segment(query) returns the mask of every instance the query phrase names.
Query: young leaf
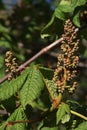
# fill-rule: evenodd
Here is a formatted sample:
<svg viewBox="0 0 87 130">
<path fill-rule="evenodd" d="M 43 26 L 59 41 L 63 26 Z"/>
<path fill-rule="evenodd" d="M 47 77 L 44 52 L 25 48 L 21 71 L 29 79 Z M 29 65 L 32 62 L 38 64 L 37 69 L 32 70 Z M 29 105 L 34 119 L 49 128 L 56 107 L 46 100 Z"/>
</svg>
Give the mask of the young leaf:
<svg viewBox="0 0 87 130">
<path fill-rule="evenodd" d="M 61 122 L 63 124 L 69 121 L 70 119 L 70 115 L 69 114 L 65 114 L 62 119 Z"/>
<path fill-rule="evenodd" d="M 73 0 L 71 1 L 61 0 L 60 4 L 58 4 L 57 8 L 64 12 L 73 12 L 76 7 L 83 5 L 87 2 L 86 0 Z"/>
<path fill-rule="evenodd" d="M 20 99 L 21 103 L 23 106 L 24 108 L 27 104 L 32 103 L 32 101 L 36 99 L 38 97 L 39 97 L 40 94 L 44 86 L 43 80 L 42 76 L 40 72 L 36 67 L 37 66 L 33 66 L 32 68 L 32 65 L 29 69 L 29 73 L 27 79 L 27 80 L 22 88 L 20 92 Z"/>
<path fill-rule="evenodd" d="M 8 129 L 13 130 L 25 130 L 26 124 L 24 123 L 18 123 L 12 124 L 8 122 L 16 121 L 25 120 L 26 118 L 26 114 L 25 116 L 24 109 L 20 107 L 16 109 L 7 120 L 7 121 L 2 124 L 1 123 L 0 130 L 10 130 Z"/>
<path fill-rule="evenodd" d="M 79 17 L 81 10 L 80 10 L 76 12 L 73 18 L 73 23 L 78 27 L 80 27 L 80 18 Z"/>
<path fill-rule="evenodd" d="M 65 21 L 67 17 L 67 15 L 69 14 L 65 13 L 58 8 L 56 8 L 55 11 L 55 16 L 61 20 Z"/>
<path fill-rule="evenodd" d="M 15 110 L 13 114 L 8 118 L 7 122 L 16 121 L 25 120 L 26 118 L 26 116 L 24 112 L 23 108 L 19 107 L 19 108 Z M 24 130 L 26 126 L 26 123 L 15 123 L 15 124 L 11 126 L 10 125 L 11 129 L 16 130 Z M 9 126 L 8 124 L 7 129 Z"/>
<path fill-rule="evenodd" d="M 41 32 L 41 38 L 43 39 L 49 36 L 51 35 L 47 33 L 45 33 L 44 34 L 44 30 L 46 32 L 46 29 L 51 26 L 54 21 L 55 17 L 54 13 L 51 19 L 47 25 L 45 26 Z"/>
<path fill-rule="evenodd" d="M 65 122 L 69 121 L 70 117 L 70 109 L 68 105 L 64 103 L 62 103 L 59 108 L 57 112 L 57 124 L 59 124 L 59 123 L 62 119 L 62 123 L 67 123 Z M 69 118 L 63 118 L 67 116 Z M 67 113 L 68 115 L 69 116 L 66 115 Z"/>
<path fill-rule="evenodd" d="M 87 121 L 85 121 L 79 125 L 78 126 L 75 130 L 87 130 Z"/>
<path fill-rule="evenodd" d="M 57 112 L 57 124 L 61 121 L 63 116 L 65 115 L 64 104 L 62 103 Z"/>
<path fill-rule="evenodd" d="M 15 79 L 11 80 L 13 81 L 7 82 L 6 82 L 0 86 L 0 101 L 2 101 L 9 98 L 17 92 L 22 86 L 25 82 L 26 80 L 26 78 L 28 74 L 28 69 L 26 69 L 20 76 Z"/>
<path fill-rule="evenodd" d="M 77 7 L 78 7 L 85 4 L 86 2 L 86 0 L 72 0 L 72 3 L 71 1 L 61 0 L 61 2 L 60 2 L 55 10 L 54 15 L 55 13 L 55 17 L 59 18 L 61 20 L 67 20 L 65 19 L 70 17 L 69 14 L 69 13 L 74 11 L 76 8 Z M 80 25 L 79 14 L 81 10 L 80 11 L 76 13 L 73 19 L 74 24 L 79 27 L 80 27 Z"/>
</svg>

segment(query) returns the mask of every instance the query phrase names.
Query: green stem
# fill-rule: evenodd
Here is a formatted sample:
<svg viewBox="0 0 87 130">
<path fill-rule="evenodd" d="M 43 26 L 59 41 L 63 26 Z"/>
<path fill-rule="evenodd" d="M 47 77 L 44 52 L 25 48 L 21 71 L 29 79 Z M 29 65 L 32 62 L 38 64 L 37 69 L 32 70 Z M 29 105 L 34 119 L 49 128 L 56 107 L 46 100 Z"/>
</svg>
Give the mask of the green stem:
<svg viewBox="0 0 87 130">
<path fill-rule="evenodd" d="M 62 99 L 62 93 L 59 93 L 57 100 L 58 105 L 59 105 Z"/>
<path fill-rule="evenodd" d="M 72 110 L 70 112 L 74 115 L 75 115 L 87 121 L 87 117 L 79 113 Z"/>
<path fill-rule="evenodd" d="M 58 108 L 60 103 L 61 103 L 62 97 L 62 93 L 59 93 L 58 97 L 54 99 L 53 98 L 53 103 L 54 107 Z"/>
</svg>

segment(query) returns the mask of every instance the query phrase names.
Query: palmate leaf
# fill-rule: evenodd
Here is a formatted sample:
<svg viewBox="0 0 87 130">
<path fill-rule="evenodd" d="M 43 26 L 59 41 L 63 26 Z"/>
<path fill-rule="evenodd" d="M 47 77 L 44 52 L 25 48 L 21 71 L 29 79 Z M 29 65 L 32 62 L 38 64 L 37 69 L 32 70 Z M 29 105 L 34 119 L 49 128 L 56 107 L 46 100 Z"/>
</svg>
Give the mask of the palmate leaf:
<svg viewBox="0 0 87 130">
<path fill-rule="evenodd" d="M 87 121 L 85 121 L 79 125 L 78 126 L 75 130 L 87 130 Z"/>
<path fill-rule="evenodd" d="M 77 7 L 78 7 L 85 4 L 87 1 L 85 0 L 73 0 L 67 1 L 69 0 L 65 1 L 67 0 L 60 0 L 62 1 L 58 4 L 57 8 L 56 8 L 54 13 L 56 17 L 62 20 L 65 20 L 70 17 L 69 13 L 74 11 L 76 8 Z M 81 10 L 81 7 L 80 10 L 76 13 L 75 14 L 73 20 L 74 24 L 79 27 L 80 27 L 80 23 L 79 14 Z"/>
<path fill-rule="evenodd" d="M 73 18 L 73 23 L 78 27 L 82 26 L 80 24 L 80 16 L 79 18 L 81 10 L 80 10 L 76 12 Z"/>
<path fill-rule="evenodd" d="M 63 124 L 64 123 L 65 123 L 69 121 L 70 119 L 70 109 L 68 105 L 64 103 L 62 103 L 57 112 L 57 125 L 61 120 Z M 65 118 L 66 117 L 68 118 Z"/>
<path fill-rule="evenodd" d="M 7 82 L 5 83 L 0 86 L 0 101 L 2 101 L 9 98 L 13 95 L 22 87 L 26 80 L 26 78 L 28 74 L 29 69 L 26 69 L 20 76 L 15 79 L 11 80 L 13 81 Z"/>
<path fill-rule="evenodd" d="M 57 9 L 62 11 L 63 12 L 73 12 L 76 7 L 83 5 L 87 2 L 87 0 L 68 0 L 70 1 L 66 0 L 60 0 L 62 1 L 58 4 Z"/>
<path fill-rule="evenodd" d="M 26 124 L 27 123 L 16 123 L 13 125 L 12 125 L 7 122 L 18 121 L 27 119 L 25 113 L 24 114 L 24 109 L 20 107 L 18 108 L 17 108 L 7 120 L 7 121 L 0 126 L 0 130 L 25 130 Z M 7 125 L 6 126 L 6 124 L 7 124 Z"/>
<path fill-rule="evenodd" d="M 55 16 L 60 19 L 63 20 L 67 19 L 66 18 L 66 16 L 64 12 L 63 12 L 59 9 L 55 9 Z"/>
<path fill-rule="evenodd" d="M 18 121 L 19 120 L 20 121 L 21 120 L 24 120 L 27 119 L 25 114 L 23 108 L 18 108 L 17 110 L 15 110 L 15 112 L 11 116 L 10 118 L 9 117 L 7 121 L 12 121 L 12 119 L 13 119 L 13 121 Z M 13 125 L 11 129 L 13 129 L 13 130 L 25 130 L 25 127 L 26 127 L 26 123 L 17 123 Z M 10 127 L 8 126 L 8 127 Z M 14 118 L 14 119 L 13 118 Z"/>
<path fill-rule="evenodd" d="M 6 128 L 6 122 L 1 124 L 0 125 L 0 130 L 5 130 Z"/>
<path fill-rule="evenodd" d="M 71 18 L 70 13 L 75 11 L 77 8 L 82 6 L 86 4 L 87 0 L 60 0 L 62 1 L 58 2 L 58 4 L 55 10 L 51 19 L 48 23 L 43 29 L 41 33 L 41 37 L 43 38 L 47 37 L 51 35 L 52 37 L 52 33 L 54 35 L 55 33 L 56 32 L 57 33 L 57 37 L 58 35 L 60 36 L 60 30 L 62 30 L 63 26 L 63 21 L 65 21 L 65 20 L 70 18 L 70 16 Z M 80 10 L 78 13 L 74 14 L 74 16 L 73 21 L 76 26 L 80 27 L 80 25 L 79 12 L 81 11 L 81 7 Z M 53 28 L 55 28 L 55 32 L 54 32 L 53 33 Z M 57 21 L 57 25 L 56 27 L 56 20 Z M 58 28 L 57 30 L 56 30 L 57 26 L 59 27 Z M 57 31 L 58 29 L 59 31 Z"/>
<path fill-rule="evenodd" d="M 3 76 L 4 78 L 5 73 L 3 65 L 4 63 L 4 57 L 2 56 L 0 56 L 0 80 Z"/>
<path fill-rule="evenodd" d="M 47 30 L 53 23 L 55 19 L 55 16 L 54 13 L 51 19 L 47 25 L 42 29 L 41 34 L 41 38 L 43 39 L 51 35 L 48 33 L 49 30 Z M 47 31 L 48 32 L 46 32 L 46 31 Z M 45 32 L 45 33 L 44 34 L 44 32 Z"/>
<path fill-rule="evenodd" d="M 48 24 L 44 27 L 41 33 L 41 37 L 44 38 L 48 37 L 49 36 L 53 37 L 57 38 L 61 36 L 63 29 L 63 22 L 65 15 L 62 19 L 61 13 L 60 11 L 59 15 L 58 17 L 55 13 L 55 11 L 51 19 Z M 61 16 L 61 19 L 58 18 L 60 18 Z M 57 12 L 56 11 L 56 13 L 57 13 Z M 62 13 L 62 15 L 63 15 L 63 14 Z M 55 37 L 55 36 L 56 36 L 57 37 Z"/>
<path fill-rule="evenodd" d="M 40 94 L 44 86 L 43 79 L 42 75 L 36 66 L 32 66 L 28 69 L 30 70 L 28 75 L 26 83 L 25 83 L 21 89 L 20 94 L 20 100 L 23 107 L 24 107 L 28 104 L 32 104 L 32 101 L 39 97 Z"/>
</svg>

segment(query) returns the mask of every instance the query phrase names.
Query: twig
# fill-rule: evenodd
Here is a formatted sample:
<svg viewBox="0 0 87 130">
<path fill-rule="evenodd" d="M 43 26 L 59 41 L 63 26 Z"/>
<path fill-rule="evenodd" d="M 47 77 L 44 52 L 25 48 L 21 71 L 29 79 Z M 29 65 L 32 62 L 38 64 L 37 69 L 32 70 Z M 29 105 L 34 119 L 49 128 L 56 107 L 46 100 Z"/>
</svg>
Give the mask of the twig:
<svg viewBox="0 0 87 130">
<path fill-rule="evenodd" d="M 19 66 L 18 70 L 21 71 L 25 69 L 25 67 L 26 67 L 32 62 L 42 55 L 43 54 L 45 53 L 52 48 L 62 41 L 63 41 L 63 38 L 61 38 L 57 40 L 48 46 L 40 50 L 38 53 L 28 60 L 23 64 Z M 0 80 L 0 84 L 7 80 L 7 79 L 10 74 L 7 75 L 1 79 Z"/>
<path fill-rule="evenodd" d="M 75 111 L 71 110 L 70 112 L 74 115 L 75 115 L 87 121 L 87 117 Z"/>
<path fill-rule="evenodd" d="M 0 110 L 0 116 L 5 115 L 9 115 L 11 113 L 9 113 L 5 110 Z"/>
<path fill-rule="evenodd" d="M 7 125 L 13 125 L 17 123 L 34 123 L 40 121 L 51 112 L 51 113 L 57 111 L 57 109 L 53 109 L 52 111 L 47 111 L 43 116 L 33 120 L 20 120 L 7 122 Z M 75 115 L 87 121 L 87 117 L 79 113 L 72 110 L 71 111 L 70 110 L 71 114 Z"/>
<path fill-rule="evenodd" d="M 43 113 L 42 114 L 41 116 L 35 119 L 25 120 L 21 120 L 11 121 L 7 122 L 7 125 L 13 125 L 17 123 L 35 123 L 42 120 L 47 116 L 48 116 L 52 113 L 56 112 L 58 110 L 54 108 L 55 109 L 50 110 L 52 109 L 46 109 L 48 110 Z"/>
<path fill-rule="evenodd" d="M 87 68 L 87 63 L 84 63 L 80 62 L 79 65 L 79 67 Z"/>
<path fill-rule="evenodd" d="M 7 125 L 10 125 L 8 124 L 12 125 L 18 123 L 33 123 L 41 120 L 39 117 L 38 119 L 30 120 L 20 120 L 7 122 Z"/>
</svg>

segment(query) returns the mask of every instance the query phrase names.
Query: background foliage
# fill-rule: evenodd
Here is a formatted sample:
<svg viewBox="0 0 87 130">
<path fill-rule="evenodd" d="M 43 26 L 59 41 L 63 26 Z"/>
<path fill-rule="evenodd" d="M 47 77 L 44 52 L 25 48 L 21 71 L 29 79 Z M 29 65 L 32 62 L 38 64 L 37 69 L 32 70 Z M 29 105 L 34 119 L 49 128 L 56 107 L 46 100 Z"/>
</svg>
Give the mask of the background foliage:
<svg viewBox="0 0 87 130">
<path fill-rule="evenodd" d="M 75 92 L 71 95 L 65 93 L 63 97 L 62 102 L 58 109 L 54 109 L 52 105 L 52 97 L 55 86 L 52 80 L 54 73 L 54 68 L 56 68 L 57 56 L 60 51 L 60 46 L 56 47 L 51 51 L 48 52 L 36 60 L 21 73 L 17 78 L 10 81 L 6 81 L 0 85 L 0 110 L 4 110 L 8 113 L 0 115 L 0 130 L 6 130 L 10 129 L 19 130 L 87 130 L 87 117 L 85 120 L 77 115 L 71 113 L 71 109 L 83 115 L 87 116 L 87 58 L 87 0 L 54 0 L 56 1 L 48 0 L 22 0 L 10 8 L 9 8 L 0 0 L 0 79 L 6 75 L 5 69 L 5 65 L 4 60 L 6 51 L 11 50 L 16 58 L 19 65 L 26 61 L 46 46 L 50 44 L 57 39 L 60 38 L 64 31 L 64 24 L 67 19 L 71 19 L 71 20 L 76 27 L 79 28 L 78 37 L 80 40 L 80 62 L 78 68 L 79 72 L 79 76 L 77 80 L 79 81 L 79 86 Z M 25 122 L 20 123 L 20 121 L 24 121 Z M 19 121 L 17 123 L 14 121 Z"/>
</svg>

